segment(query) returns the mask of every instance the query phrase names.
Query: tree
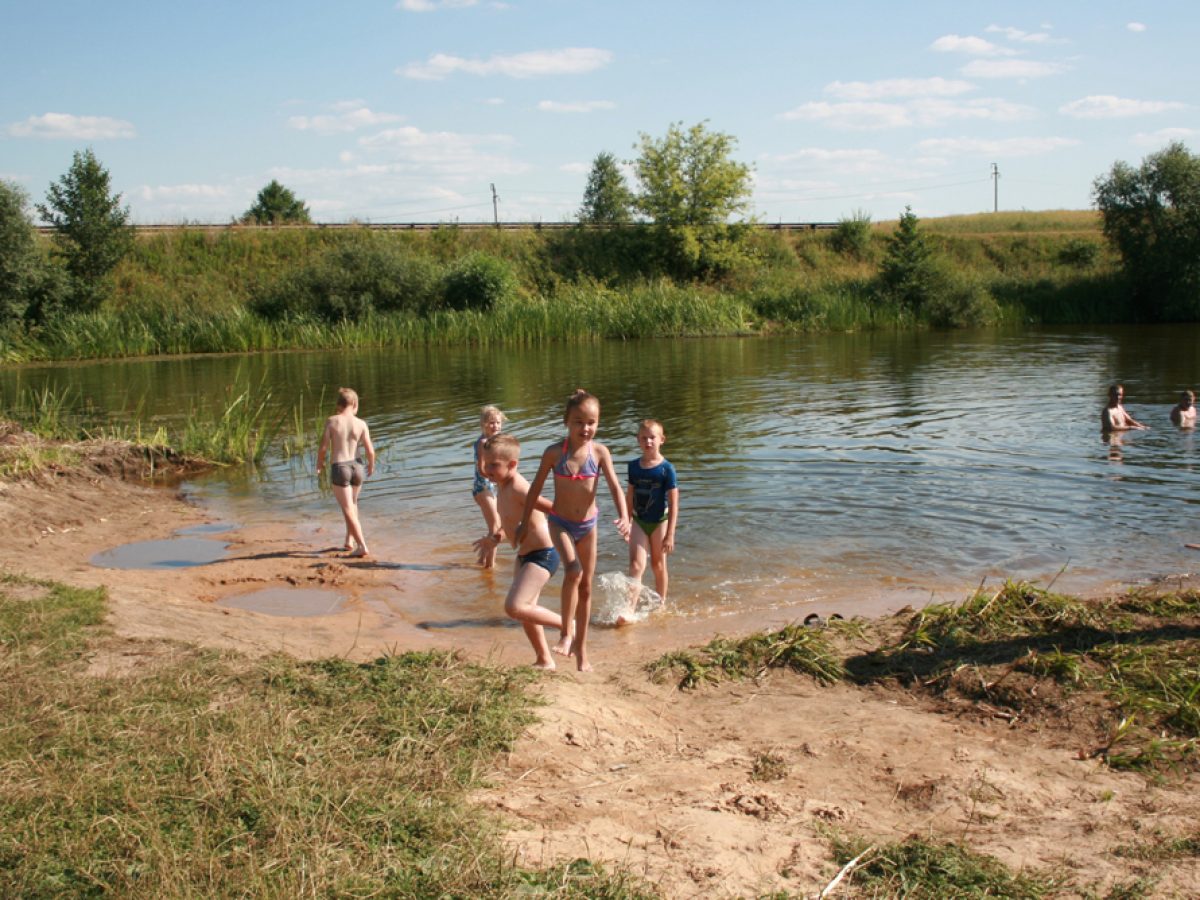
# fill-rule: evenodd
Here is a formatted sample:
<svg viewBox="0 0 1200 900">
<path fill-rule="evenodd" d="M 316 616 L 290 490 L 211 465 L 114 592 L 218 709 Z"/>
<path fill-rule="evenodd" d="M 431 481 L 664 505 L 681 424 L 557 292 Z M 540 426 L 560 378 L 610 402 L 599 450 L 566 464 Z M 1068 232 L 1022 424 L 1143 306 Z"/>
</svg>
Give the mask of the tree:
<svg viewBox="0 0 1200 900">
<path fill-rule="evenodd" d="M 1200 316 L 1200 157 L 1189 152 L 1181 142 L 1171 142 L 1166 148 L 1145 158 L 1137 169 L 1122 161 L 1114 164 L 1109 174 L 1094 181 L 1094 198 L 1103 220 L 1103 233 L 1121 255 L 1137 309 L 1149 318 L 1160 320 L 1195 319 Z"/>
<path fill-rule="evenodd" d="M 258 192 L 254 205 L 240 218 L 244 224 L 270 225 L 283 224 L 307 224 L 311 222 L 308 208 L 293 192 L 274 179 Z"/>
<path fill-rule="evenodd" d="M 40 217 L 54 228 L 57 253 L 62 257 L 71 280 L 70 301 L 73 310 L 87 311 L 97 308 L 107 294 L 106 278 L 131 247 L 133 238 L 128 207 L 121 207 L 121 195 L 110 193 L 110 176 L 89 148 L 75 154 L 69 171 L 48 189 L 47 203 L 37 205 Z"/>
<path fill-rule="evenodd" d="M 0 327 L 23 316 L 36 275 L 39 261 L 34 228 L 27 212 L 27 195 L 18 185 L 0 180 Z"/>
<path fill-rule="evenodd" d="M 708 131 L 703 121 L 685 131 L 680 123 L 672 124 L 664 138 L 656 140 L 642 133 L 634 166 L 640 189 L 635 199 L 635 207 L 654 224 L 667 264 L 688 275 L 725 271 L 745 258 L 744 241 L 749 231 L 746 223 L 731 223 L 731 218 L 746 212 L 751 194 L 751 168 L 730 158 L 737 141 L 730 135 Z"/>
<path fill-rule="evenodd" d="M 939 271 L 934 261 L 933 250 L 926 242 L 917 216 L 911 211 L 911 207 L 907 207 L 899 220 L 897 228 L 889 240 L 886 255 L 880 269 L 880 280 L 883 294 L 909 312 L 918 313 L 926 301 L 938 286 Z"/>
<path fill-rule="evenodd" d="M 632 221 L 633 195 L 626 183 L 615 156 L 608 152 L 602 152 L 594 159 L 578 216 L 580 223 L 604 225 L 626 224 Z"/>
</svg>

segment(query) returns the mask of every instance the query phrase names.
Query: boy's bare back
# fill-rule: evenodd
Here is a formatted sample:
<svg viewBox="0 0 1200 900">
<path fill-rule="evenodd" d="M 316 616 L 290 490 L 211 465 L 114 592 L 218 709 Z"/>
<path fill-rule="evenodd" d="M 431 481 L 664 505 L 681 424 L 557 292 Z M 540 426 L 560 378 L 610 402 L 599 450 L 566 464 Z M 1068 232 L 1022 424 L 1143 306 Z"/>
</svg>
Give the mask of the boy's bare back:
<svg viewBox="0 0 1200 900">
<path fill-rule="evenodd" d="M 497 504 L 504 532 L 511 537 L 520 523 L 530 485 L 518 471 L 507 483 L 498 484 L 497 497 Z M 517 550 L 520 555 L 553 546 L 545 514 L 539 509 L 534 509 L 526 526 L 521 545 Z"/>
<path fill-rule="evenodd" d="M 351 462 L 356 459 L 359 445 L 369 434 L 367 423 L 348 411 L 344 411 L 328 418 L 325 427 L 325 434 L 330 453 L 331 463 Z"/>
</svg>

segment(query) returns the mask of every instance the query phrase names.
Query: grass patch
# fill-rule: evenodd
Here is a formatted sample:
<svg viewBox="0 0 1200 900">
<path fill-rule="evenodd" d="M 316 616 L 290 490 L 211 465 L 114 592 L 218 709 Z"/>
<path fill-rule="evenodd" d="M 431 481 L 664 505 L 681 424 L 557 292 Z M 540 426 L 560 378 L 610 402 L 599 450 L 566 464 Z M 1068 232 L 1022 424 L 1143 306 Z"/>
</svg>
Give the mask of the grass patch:
<svg viewBox="0 0 1200 900">
<path fill-rule="evenodd" d="M 662 680 L 672 673 L 679 672 L 678 688 L 689 689 L 704 683 L 714 683 L 726 678 L 741 679 L 760 676 L 771 668 L 783 668 L 809 675 L 819 682 L 828 684 L 841 680 L 844 674 L 841 663 L 824 637 L 817 630 L 794 624 L 777 631 L 757 634 L 737 640 L 717 638 L 698 650 L 687 650 L 668 653 L 651 663 L 648 668 L 653 678 Z"/>
<path fill-rule="evenodd" d="M 1118 856 L 1125 858 L 1157 862 L 1191 859 L 1200 859 L 1200 830 L 1190 834 L 1172 836 L 1159 833 L 1150 840 L 1127 846 L 1117 848 L 1114 852 Z"/>
<path fill-rule="evenodd" d="M 103 593 L 7 576 L 0 584 L 0 697 L 6 725 L 0 731 L 0 894 L 5 896 L 286 897 L 369 896 L 409 897 L 524 896 L 631 898 L 649 896 L 630 880 L 582 861 L 543 872 L 519 871 L 501 854 L 496 824 L 465 799 L 531 718 L 532 703 L 523 688 L 532 674 L 470 665 L 448 653 L 408 653 L 359 664 L 336 658 L 306 663 L 283 657 L 255 660 L 179 646 L 157 649 L 158 664 L 122 677 L 87 675 L 84 655 L 104 654 Z"/>
<path fill-rule="evenodd" d="M 1076 704 L 1091 706 L 1107 724 L 1091 753 L 1115 767 L 1155 771 L 1182 766 L 1189 769 L 1200 762 L 1200 595 L 1135 593 L 1109 602 L 1090 603 L 1023 584 L 1008 583 L 998 591 L 979 591 L 960 605 L 933 605 L 915 614 L 898 638 L 845 663 L 852 679 L 863 683 L 890 678 L 935 694 L 951 693 L 979 703 L 1012 721 Z"/>
<path fill-rule="evenodd" d="M 933 843 L 914 836 L 897 843 L 873 847 L 862 838 L 848 839 L 833 835 L 831 839 L 836 863 L 843 867 L 861 855 L 858 865 L 851 870 L 841 885 L 856 889 L 847 896 L 880 897 L 902 897 L 908 900 L 936 900 L 1003 897 L 1012 900 L 1036 900 L 1056 895 L 1062 882 L 1047 875 L 1013 872 L 993 857 L 977 853 L 957 844 Z"/>
</svg>

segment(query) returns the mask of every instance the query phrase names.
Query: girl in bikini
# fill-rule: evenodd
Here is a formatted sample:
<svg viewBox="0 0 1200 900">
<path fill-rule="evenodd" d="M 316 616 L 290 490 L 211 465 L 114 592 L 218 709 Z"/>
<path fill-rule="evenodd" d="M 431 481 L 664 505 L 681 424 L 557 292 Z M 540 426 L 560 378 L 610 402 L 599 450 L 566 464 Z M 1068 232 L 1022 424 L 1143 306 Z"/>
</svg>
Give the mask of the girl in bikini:
<svg viewBox="0 0 1200 900">
<path fill-rule="evenodd" d="M 600 408 L 597 398 L 582 389 L 577 389 L 567 401 L 564 418 L 568 431 L 565 441 L 551 445 L 543 453 L 537 474 L 527 494 L 523 516 L 515 535 L 518 545 L 548 477 L 553 473 L 554 481 L 553 512 L 548 515 L 551 537 L 565 566 L 562 592 L 562 630 L 560 642 L 552 649 L 560 655 L 575 655 L 579 671 L 591 671 L 586 652 L 586 635 L 590 616 L 592 581 L 596 563 L 598 514 L 596 504 L 599 476 L 605 477 L 619 516 L 614 522 L 623 539 L 629 539 L 630 522 L 624 494 L 619 486 L 609 449 L 593 441 L 598 425 Z"/>
</svg>

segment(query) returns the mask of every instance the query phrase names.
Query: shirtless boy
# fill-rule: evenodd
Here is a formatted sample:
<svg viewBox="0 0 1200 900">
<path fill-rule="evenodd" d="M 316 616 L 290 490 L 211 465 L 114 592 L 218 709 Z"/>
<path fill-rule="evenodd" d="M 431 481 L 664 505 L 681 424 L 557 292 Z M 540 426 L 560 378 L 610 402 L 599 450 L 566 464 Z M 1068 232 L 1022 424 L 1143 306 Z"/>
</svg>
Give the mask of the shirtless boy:
<svg viewBox="0 0 1200 900">
<path fill-rule="evenodd" d="M 318 451 L 317 462 L 318 472 L 323 471 L 327 454 L 331 455 L 330 478 L 332 489 L 345 518 L 346 534 L 344 549 L 351 550 L 350 556 L 356 558 L 367 557 L 369 552 L 362 530 L 358 510 L 358 498 L 364 479 L 364 466 L 357 458 L 357 450 L 361 443 L 366 455 L 365 476 L 372 475 L 375 463 L 375 454 L 367 424 L 357 416 L 359 398 L 353 389 L 340 388 L 338 392 L 337 413 L 327 419 Z"/>
<path fill-rule="evenodd" d="M 540 592 L 559 567 L 559 556 L 553 545 L 545 513 L 553 509 L 550 501 L 538 497 L 538 502 L 525 523 L 515 563 L 513 581 L 505 601 L 505 613 L 520 622 L 535 652 L 534 668 L 548 671 L 556 668 L 544 630 L 547 627 L 562 630 L 561 616 L 539 605 Z M 518 471 L 520 444 L 512 435 L 498 434 L 483 440 L 481 469 L 487 479 L 496 485 L 496 500 L 502 529 L 473 542 L 476 551 L 494 550 L 506 535 L 515 535 L 521 521 L 530 485 Z"/>
<path fill-rule="evenodd" d="M 1170 421 L 1181 428 L 1193 428 L 1196 423 L 1195 397 L 1192 391 L 1188 390 L 1182 392 L 1179 403 L 1170 411 Z"/>
<path fill-rule="evenodd" d="M 1106 434 L 1116 431 L 1123 431 L 1135 429 L 1145 429 L 1149 427 L 1135 420 L 1124 408 L 1122 402 L 1124 395 L 1123 385 L 1115 384 L 1110 387 L 1108 403 L 1102 410 L 1101 415 L 1102 432 Z"/>
</svg>

